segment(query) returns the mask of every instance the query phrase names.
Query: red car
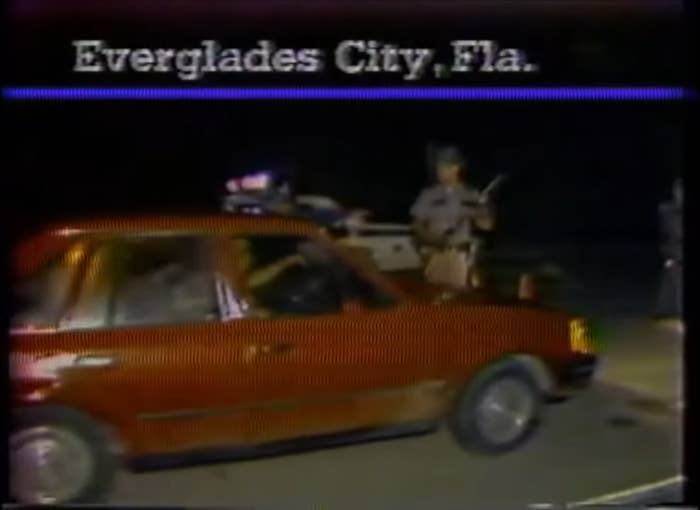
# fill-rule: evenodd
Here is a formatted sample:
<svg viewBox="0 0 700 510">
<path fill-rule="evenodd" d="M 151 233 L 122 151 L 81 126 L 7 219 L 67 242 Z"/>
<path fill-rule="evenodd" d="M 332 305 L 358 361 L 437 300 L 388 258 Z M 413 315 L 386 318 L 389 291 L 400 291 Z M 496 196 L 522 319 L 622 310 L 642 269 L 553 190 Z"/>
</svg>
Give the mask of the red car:
<svg viewBox="0 0 700 510">
<path fill-rule="evenodd" d="M 10 440 L 12 497 L 24 503 L 56 503 L 97 500 L 107 493 L 117 467 L 125 461 L 224 449 L 251 451 L 316 440 L 325 443 L 341 437 L 360 437 L 447 424 L 461 447 L 488 453 L 504 453 L 523 443 L 537 427 L 545 398 L 588 384 L 596 363 L 584 319 L 517 300 L 498 299 L 479 293 L 447 295 L 440 289 L 417 286 L 403 289 L 336 244 L 314 225 L 289 219 L 226 215 L 219 216 L 115 218 L 69 224 L 43 230 L 16 248 L 16 312 L 12 322 L 11 364 L 13 428 Z"/>
</svg>

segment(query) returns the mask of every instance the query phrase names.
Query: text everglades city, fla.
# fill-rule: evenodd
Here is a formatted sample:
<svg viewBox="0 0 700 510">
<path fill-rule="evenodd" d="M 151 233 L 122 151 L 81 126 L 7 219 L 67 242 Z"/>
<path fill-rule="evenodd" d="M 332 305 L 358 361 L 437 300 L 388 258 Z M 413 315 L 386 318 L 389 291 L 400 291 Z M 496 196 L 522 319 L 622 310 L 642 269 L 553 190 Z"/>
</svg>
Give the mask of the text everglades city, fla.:
<svg viewBox="0 0 700 510">
<path fill-rule="evenodd" d="M 185 81 L 199 80 L 210 74 L 244 73 L 322 73 L 333 67 L 342 73 L 350 75 L 381 74 L 393 74 L 412 82 L 432 74 L 436 78 L 445 78 L 463 73 L 513 73 L 538 71 L 538 66 L 530 62 L 524 49 L 504 48 L 495 40 L 453 40 L 447 48 L 439 50 L 444 57 L 438 61 L 438 50 L 434 48 L 411 48 L 374 40 L 345 40 L 337 44 L 332 51 L 316 48 L 281 48 L 272 40 L 261 40 L 252 48 L 225 48 L 216 40 L 203 40 L 198 47 L 184 48 L 112 48 L 105 40 L 75 40 L 73 44 L 75 51 L 74 72 L 79 73 L 137 73 L 172 74 Z"/>
</svg>

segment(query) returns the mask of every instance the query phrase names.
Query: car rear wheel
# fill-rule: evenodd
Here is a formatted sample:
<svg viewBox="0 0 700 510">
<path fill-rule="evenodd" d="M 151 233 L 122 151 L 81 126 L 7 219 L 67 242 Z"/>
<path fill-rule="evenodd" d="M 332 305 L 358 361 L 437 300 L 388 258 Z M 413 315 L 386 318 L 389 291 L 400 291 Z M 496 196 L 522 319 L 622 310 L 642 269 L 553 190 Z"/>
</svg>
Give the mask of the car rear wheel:
<svg viewBox="0 0 700 510">
<path fill-rule="evenodd" d="M 534 380 L 526 370 L 516 366 L 506 366 L 483 373 L 468 387 L 458 400 L 450 419 L 450 427 L 454 436 L 461 446 L 468 450 L 491 454 L 505 453 L 516 448 L 529 439 L 539 423 L 542 404 L 542 396 Z"/>
<path fill-rule="evenodd" d="M 38 408 L 18 411 L 10 438 L 10 489 L 13 500 L 23 504 L 56 505 L 65 503 L 100 502 L 111 486 L 116 470 L 116 458 L 109 452 L 107 440 L 97 424 L 81 413 L 63 408 Z"/>
</svg>

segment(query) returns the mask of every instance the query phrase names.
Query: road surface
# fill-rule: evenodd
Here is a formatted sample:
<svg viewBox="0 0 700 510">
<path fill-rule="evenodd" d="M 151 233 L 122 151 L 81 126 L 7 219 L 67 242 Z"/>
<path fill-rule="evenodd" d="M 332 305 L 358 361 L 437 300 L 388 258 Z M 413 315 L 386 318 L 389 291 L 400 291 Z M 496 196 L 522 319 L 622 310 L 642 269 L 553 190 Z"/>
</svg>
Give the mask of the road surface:
<svg viewBox="0 0 700 510">
<path fill-rule="evenodd" d="M 121 474 L 110 503 L 140 505 L 218 506 L 268 509 L 405 509 L 524 508 L 533 503 L 575 503 L 670 478 L 681 473 L 681 417 L 662 406 L 638 405 L 623 392 L 599 382 L 587 392 L 574 400 L 547 407 L 546 421 L 536 436 L 519 450 L 499 457 L 483 457 L 461 451 L 445 430 L 427 435 L 261 459 L 204 465 L 168 470 Z"/>
</svg>

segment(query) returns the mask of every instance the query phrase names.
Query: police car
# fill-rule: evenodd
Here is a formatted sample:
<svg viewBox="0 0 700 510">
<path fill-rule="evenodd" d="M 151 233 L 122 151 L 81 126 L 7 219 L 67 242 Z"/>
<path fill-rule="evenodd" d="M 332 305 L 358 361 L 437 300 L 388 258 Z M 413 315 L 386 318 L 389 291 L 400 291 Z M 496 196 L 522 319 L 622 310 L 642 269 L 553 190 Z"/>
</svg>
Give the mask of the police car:
<svg viewBox="0 0 700 510">
<path fill-rule="evenodd" d="M 299 195 L 292 198 L 289 186 L 284 183 L 277 186 L 274 182 L 274 176 L 269 173 L 262 172 L 230 180 L 226 186 L 228 194 L 223 198 L 223 208 L 225 212 L 243 214 L 261 214 L 271 212 L 278 212 L 278 205 L 284 203 L 292 203 L 293 214 L 324 226 L 335 236 L 339 243 L 365 252 L 381 271 L 404 271 L 421 269 L 421 258 L 414 244 L 410 224 L 374 223 L 368 221 L 370 216 L 369 211 L 347 209 L 330 197 L 319 195 Z"/>
</svg>

